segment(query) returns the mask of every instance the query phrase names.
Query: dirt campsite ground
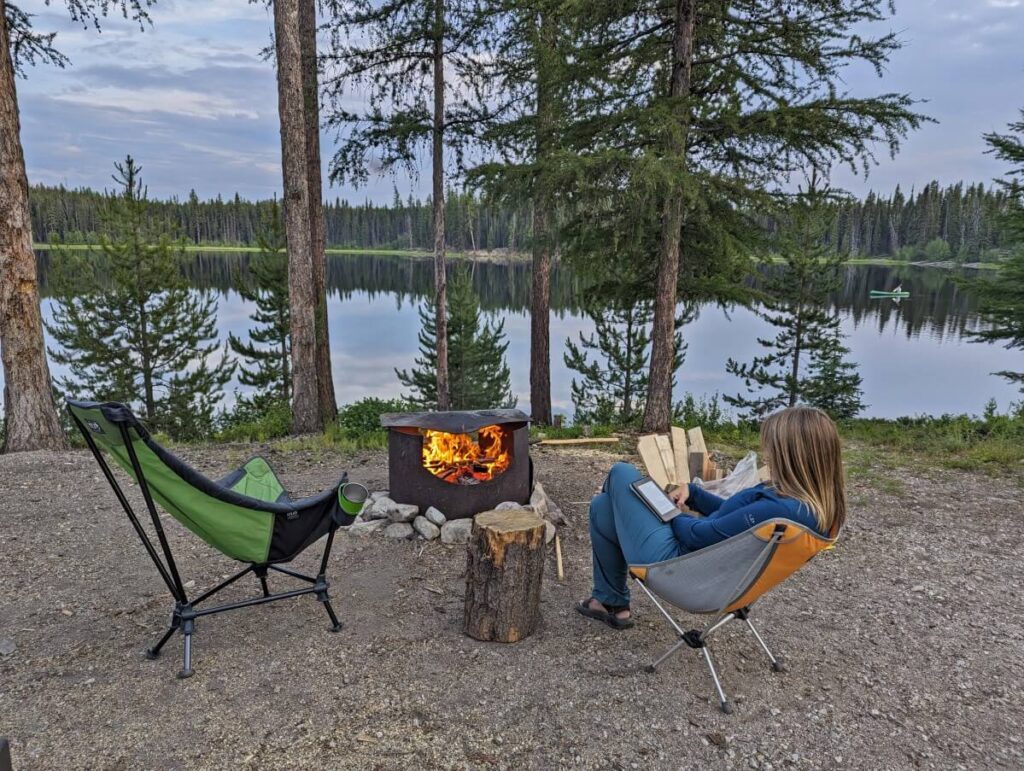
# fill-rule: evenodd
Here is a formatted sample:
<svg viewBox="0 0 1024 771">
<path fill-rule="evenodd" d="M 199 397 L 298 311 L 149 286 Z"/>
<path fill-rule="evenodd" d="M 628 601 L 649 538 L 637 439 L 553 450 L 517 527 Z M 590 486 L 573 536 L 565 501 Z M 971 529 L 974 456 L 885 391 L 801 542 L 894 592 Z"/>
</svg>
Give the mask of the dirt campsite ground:
<svg viewBox="0 0 1024 771">
<path fill-rule="evenodd" d="M 433 542 L 341 537 L 331 563 L 332 592 L 346 627 L 331 635 L 320 604 L 306 597 L 199 620 L 194 678 L 177 680 L 182 640 L 174 638 L 159 661 L 147 661 L 140 652 L 160 635 L 169 617 L 169 599 L 90 455 L 84 452 L 0 456 L 0 736 L 11 737 L 15 769 L 128 769 L 797 768 L 1020 768 L 1024 763 L 1024 602 L 1022 598 L 1024 506 L 1018 481 L 964 473 L 878 471 L 850 482 L 852 510 L 842 543 L 762 601 L 753 614 L 767 640 L 788 661 L 789 672 L 774 675 L 744 627 L 724 628 L 714 650 L 736 713 L 720 714 L 703 661 L 686 649 L 654 676 L 642 668 L 673 640 L 650 602 L 635 596 L 636 628 L 620 633 L 576 615 L 571 604 L 589 593 L 587 502 L 617 455 L 601 451 L 541 449 L 534 454 L 539 477 L 572 521 L 561 530 L 566 562 L 565 581 L 556 580 L 553 554 L 546 565 L 541 629 L 516 645 L 482 644 L 461 635 L 464 549 Z M 297 494 L 308 494 L 330 484 L 343 468 L 375 490 L 387 486 L 384 452 L 280 451 L 261 446 Z M 168 518 L 168 530 L 184 576 L 198 587 L 216 582 L 234 567 Z M 181 455 L 211 475 L 224 473 L 258 448 L 230 445 L 182 450 Z M 299 560 L 299 569 L 316 570 L 313 549 Z M 236 584 L 233 597 L 256 589 Z"/>
</svg>

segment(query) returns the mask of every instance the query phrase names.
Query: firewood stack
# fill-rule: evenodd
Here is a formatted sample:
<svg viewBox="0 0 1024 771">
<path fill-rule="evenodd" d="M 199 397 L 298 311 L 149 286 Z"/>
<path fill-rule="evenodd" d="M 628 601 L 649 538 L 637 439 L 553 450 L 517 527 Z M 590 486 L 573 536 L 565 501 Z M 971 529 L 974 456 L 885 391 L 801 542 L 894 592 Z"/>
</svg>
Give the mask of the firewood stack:
<svg viewBox="0 0 1024 771">
<path fill-rule="evenodd" d="M 649 476 L 664 489 L 670 486 L 681 487 L 698 477 L 705 483 L 725 478 L 728 472 L 718 466 L 709 454 L 701 427 L 696 427 L 688 430 L 672 426 L 670 434 L 654 434 L 641 436 L 638 441 L 637 449 Z M 767 469 L 763 467 L 760 471 L 761 479 L 767 479 Z"/>
</svg>

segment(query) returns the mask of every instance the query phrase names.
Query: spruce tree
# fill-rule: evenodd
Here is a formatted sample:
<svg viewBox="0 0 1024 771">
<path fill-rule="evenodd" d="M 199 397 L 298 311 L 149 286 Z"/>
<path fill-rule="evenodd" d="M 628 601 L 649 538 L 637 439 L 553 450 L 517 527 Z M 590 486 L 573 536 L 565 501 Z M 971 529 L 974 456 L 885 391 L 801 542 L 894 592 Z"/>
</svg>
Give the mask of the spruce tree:
<svg viewBox="0 0 1024 771">
<path fill-rule="evenodd" d="M 241 281 L 237 290 L 242 298 L 256 304 L 256 310 L 250 317 L 256 326 L 249 331 L 249 342 L 244 341 L 233 334 L 229 334 L 229 347 L 250 366 L 242 364 L 239 371 L 239 383 L 255 389 L 255 393 L 239 398 L 257 411 L 261 411 L 275 404 L 289 405 L 290 401 L 290 317 L 288 283 L 288 264 L 286 238 L 278 204 L 275 200 L 271 205 L 264 228 L 256 235 L 260 251 L 251 261 L 249 267 L 250 282 Z"/>
<path fill-rule="evenodd" d="M 841 343 L 840 318 L 829 307 L 829 293 L 839 286 L 843 257 L 822 244 L 824 235 L 830 229 L 834 208 L 829 206 L 830 192 L 819 188 L 813 174 L 808 189 L 797 197 L 781 227 L 777 241 L 785 269 L 768 274 L 764 280 L 765 302 L 759 315 L 778 331 L 774 338 L 757 340 L 767 352 L 746 365 L 729 358 L 726 370 L 743 380 L 749 395 L 723 396 L 726 403 L 746 411 L 745 418 L 758 419 L 780 408 L 804 402 L 838 410 L 837 417 L 851 417 L 862 409 L 859 398 L 860 377 L 843 358 L 849 352 Z"/>
<path fill-rule="evenodd" d="M 77 397 L 120 401 L 131 405 L 154 429 L 164 431 L 178 440 L 208 436 L 216 407 L 236 365 L 225 355 L 217 363 L 216 304 L 212 293 L 192 291 L 181 274 L 180 264 L 184 254 L 184 242 L 172 240 L 167 225 L 150 217 L 140 168 L 129 155 L 123 164 L 117 163 L 114 178 L 120 190 L 108 194 L 101 216 L 103 230 L 99 239 L 100 252 L 82 256 L 63 253 L 55 276 L 54 321 L 46 326 L 59 348 L 49 350 L 54 361 L 67 367 L 69 374 L 57 381 L 64 392 Z"/>
<path fill-rule="evenodd" d="M 496 324 L 482 321 L 478 299 L 468 269 L 458 269 L 452 275 L 447 305 L 451 410 L 467 410 L 514 406 L 516 401 L 511 391 L 510 373 L 505 356 L 508 345 L 501 320 Z M 400 382 L 413 392 L 405 398 L 413 404 L 425 409 L 438 409 L 436 369 L 437 365 L 437 330 L 432 307 L 424 305 L 420 308 L 421 330 L 419 336 L 420 352 L 411 371 L 395 369 Z"/>
<path fill-rule="evenodd" d="M 571 394 L 574 410 L 574 424 L 608 424 L 633 427 L 642 416 L 648 389 L 648 370 L 653 312 L 653 302 L 649 299 L 637 299 L 635 294 L 621 293 L 609 302 L 589 302 L 586 312 L 594 325 L 594 332 L 589 335 L 579 334 L 579 345 L 570 339 L 566 341 L 565 366 L 579 374 L 571 380 Z M 681 335 L 677 330 L 675 369 L 681 366 L 686 352 Z M 676 323 L 678 329 L 685 319 L 679 318 Z"/>
<path fill-rule="evenodd" d="M 1007 198 L 1007 206 L 1000 223 L 1006 232 L 1017 241 L 1017 247 L 1001 268 L 996 280 L 977 280 L 972 283 L 980 294 L 979 312 L 990 327 L 973 334 L 975 341 L 998 342 L 1010 349 L 1024 349 L 1024 109 L 1020 120 L 1009 125 L 1010 132 L 1005 134 L 995 133 L 986 134 L 984 138 L 992 153 L 998 158 L 1012 164 L 1008 178 L 1002 182 Z M 995 373 L 1024 388 L 1024 372 L 1006 370 Z"/>
<path fill-rule="evenodd" d="M 645 430 L 666 430 L 671 418 L 672 347 L 677 299 L 695 297 L 688 279 L 691 264 L 708 252 L 736 245 L 738 215 L 759 209 L 782 192 L 791 176 L 803 169 L 842 163 L 859 169 L 872 162 L 877 147 L 895 151 L 904 135 L 922 122 L 907 94 L 887 93 L 865 98 L 844 91 L 842 81 L 846 67 L 865 64 L 880 73 L 900 42 L 893 33 L 874 38 L 859 33 L 863 27 L 885 19 L 890 4 L 882 0 L 709 3 L 698 0 L 624 0 L 620 2 L 572 4 L 577 50 L 572 63 L 575 76 L 561 145 L 568 150 L 558 184 L 572 191 L 573 215 L 625 229 L 598 239 L 581 227 L 569 228 L 584 239 L 571 248 L 604 259 L 642 221 L 648 231 L 642 240 L 653 243 L 655 312 Z"/>
</svg>

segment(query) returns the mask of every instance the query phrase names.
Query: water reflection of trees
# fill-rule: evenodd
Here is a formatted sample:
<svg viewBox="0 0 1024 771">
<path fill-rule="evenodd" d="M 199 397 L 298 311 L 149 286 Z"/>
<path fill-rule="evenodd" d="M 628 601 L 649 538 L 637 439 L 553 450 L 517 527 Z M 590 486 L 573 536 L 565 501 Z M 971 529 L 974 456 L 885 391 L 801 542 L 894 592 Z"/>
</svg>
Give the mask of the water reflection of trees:
<svg viewBox="0 0 1024 771">
<path fill-rule="evenodd" d="M 908 266 L 847 265 L 841 287 L 830 297 L 833 307 L 852 318 L 855 325 L 872 324 L 881 333 L 896 327 L 911 338 L 921 335 L 958 338 L 977 324 L 976 298 L 952 281 L 949 271 Z M 397 304 L 416 304 L 433 295 L 433 268 L 430 259 L 376 255 L 329 255 L 328 282 L 330 294 L 344 300 L 358 293 L 394 296 Z M 484 310 L 527 313 L 530 301 L 530 264 L 523 262 L 510 263 L 474 262 L 473 281 Z M 218 253 L 190 252 L 182 270 L 194 287 L 226 293 L 248 274 L 249 252 Z M 552 273 L 552 311 L 559 315 L 582 313 L 580 295 L 583 283 L 562 265 L 555 264 Z M 891 299 L 874 300 L 869 297 L 870 289 L 891 289 L 900 283 L 912 296 L 895 304 Z M 48 277 L 52 261 L 60 257 L 45 250 L 38 255 L 42 296 L 50 295 Z M 783 270 L 780 265 L 761 266 L 762 272 Z"/>
</svg>

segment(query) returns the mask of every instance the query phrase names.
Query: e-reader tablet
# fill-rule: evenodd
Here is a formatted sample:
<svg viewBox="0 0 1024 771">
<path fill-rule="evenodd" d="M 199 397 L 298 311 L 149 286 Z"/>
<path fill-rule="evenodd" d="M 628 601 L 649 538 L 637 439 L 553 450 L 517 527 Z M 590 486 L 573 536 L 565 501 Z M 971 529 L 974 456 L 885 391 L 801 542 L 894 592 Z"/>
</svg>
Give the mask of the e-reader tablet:
<svg viewBox="0 0 1024 771">
<path fill-rule="evenodd" d="M 683 512 L 681 511 L 668 495 L 663 491 L 653 479 L 646 477 L 633 482 L 631 486 L 638 496 L 653 513 L 666 523 Z"/>
</svg>

